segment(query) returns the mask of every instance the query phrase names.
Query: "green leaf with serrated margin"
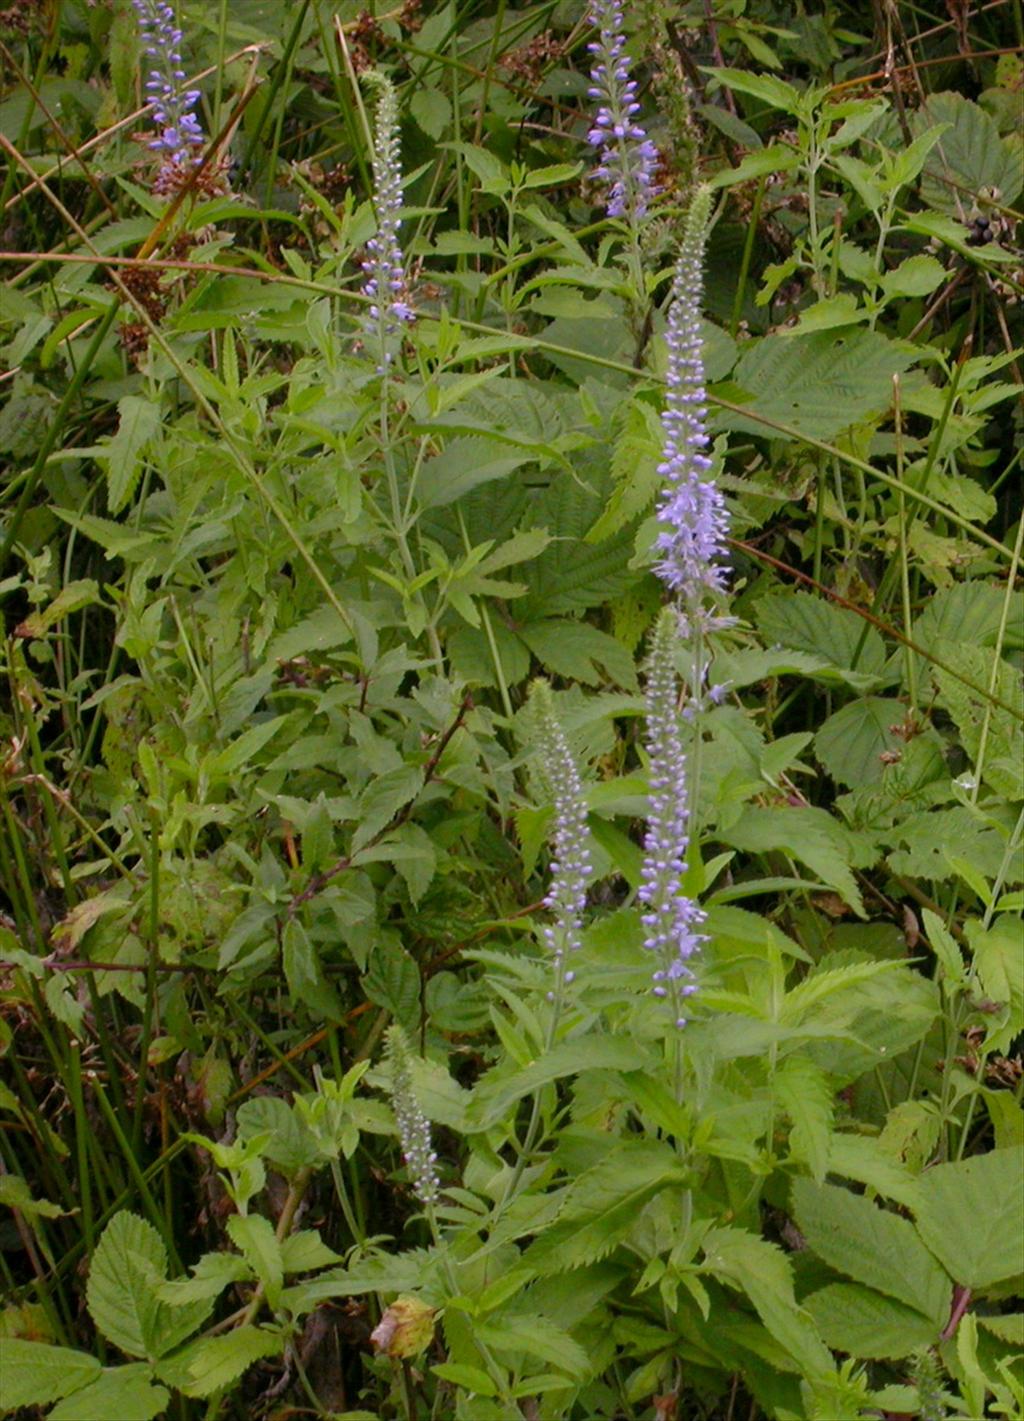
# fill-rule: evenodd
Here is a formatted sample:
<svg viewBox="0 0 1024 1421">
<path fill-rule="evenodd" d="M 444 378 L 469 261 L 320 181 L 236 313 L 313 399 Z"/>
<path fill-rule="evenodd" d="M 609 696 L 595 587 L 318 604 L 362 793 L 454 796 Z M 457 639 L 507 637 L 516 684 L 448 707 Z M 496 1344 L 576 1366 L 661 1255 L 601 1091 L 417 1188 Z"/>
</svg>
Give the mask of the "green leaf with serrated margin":
<svg viewBox="0 0 1024 1421">
<path fill-rule="evenodd" d="M 144 1357 L 158 1355 L 159 1328 L 156 1289 L 165 1279 L 167 1264 L 166 1249 L 155 1227 L 136 1215 L 122 1210 L 110 1220 L 93 1255 L 87 1287 L 88 1308 L 94 1323 L 106 1339 L 131 1356 Z"/>
<path fill-rule="evenodd" d="M 84 1421 L 88 1418 L 114 1418 L 118 1421 L 151 1421 L 165 1414 L 170 1395 L 166 1388 L 151 1382 L 148 1367 L 143 1364 L 132 1364 L 105 1370 L 95 1381 L 66 1397 L 49 1414 L 50 1421 Z"/>
<path fill-rule="evenodd" d="M 241 1377 L 252 1364 L 261 1358 L 281 1355 L 285 1342 L 281 1335 L 250 1324 L 245 1324 L 222 1336 L 199 1339 L 172 1357 L 165 1359 L 158 1369 L 160 1378 L 190 1397 L 206 1397 L 229 1386 Z"/>
<path fill-rule="evenodd" d="M 739 822 L 719 831 L 719 837 L 732 846 L 753 853 L 783 852 L 810 868 L 820 881 L 834 889 L 859 916 L 865 916 L 861 895 L 850 867 L 850 844 L 842 825 L 823 809 L 808 806 L 794 807 L 767 807 L 747 806 Z"/>
<path fill-rule="evenodd" d="M 432 1367 L 431 1371 L 441 1379 L 460 1387 L 473 1394 L 488 1397 L 497 1395 L 497 1388 L 485 1371 L 469 1364 L 455 1363 L 443 1363 Z"/>
<path fill-rule="evenodd" d="M 283 1266 L 281 1246 L 269 1221 L 261 1216 L 251 1215 L 233 1215 L 227 1222 L 227 1232 L 263 1285 L 271 1309 L 276 1306 L 283 1283 Z"/>
<path fill-rule="evenodd" d="M 803 1304 L 830 1347 L 854 1357 L 866 1359 L 892 1359 L 908 1357 L 917 1349 L 937 1345 L 940 1327 L 911 1308 L 860 1284 L 829 1284 L 806 1298 Z"/>
<path fill-rule="evenodd" d="M 907 1208 L 914 1209 L 919 1201 L 920 1194 L 917 1176 L 905 1165 L 891 1156 L 876 1137 L 846 1133 L 831 1136 L 828 1167 L 829 1172 L 865 1185 L 884 1198 L 891 1199 Z"/>
<path fill-rule="evenodd" d="M 546 671 L 588 685 L 597 685 L 603 680 L 597 667 L 601 667 L 617 685 L 632 689 L 637 685 L 634 658 L 615 638 L 587 623 L 565 619 L 549 619 L 518 626 L 518 634 Z"/>
<path fill-rule="evenodd" d="M 3 1338 L 0 1342 L 0 1412 L 14 1411 L 22 1407 L 44 1405 L 64 1397 L 94 1380 L 102 1370 L 98 1360 L 83 1352 L 16 1338 Z"/>
<path fill-rule="evenodd" d="M 773 1082 L 774 1093 L 792 1121 L 789 1141 L 791 1157 L 806 1163 L 815 1181 L 823 1181 L 829 1161 L 829 1139 L 834 1113 L 834 1089 L 827 1074 L 819 1067 L 804 1057 L 793 1055 L 785 1061 L 775 1075 Z"/>
<path fill-rule="evenodd" d="M 287 983 L 293 998 L 305 1004 L 316 1015 L 325 1019 L 339 1021 L 344 1017 L 344 1010 L 336 992 L 324 975 L 315 944 L 298 918 L 287 919 L 282 935 L 282 963 Z"/>
<path fill-rule="evenodd" d="M 539 1088 L 561 1078 L 596 1069 L 624 1071 L 636 1070 L 648 1064 L 648 1058 L 638 1043 L 619 1037 L 594 1035 L 560 1042 L 540 1058 L 524 1068 L 510 1074 L 506 1067 L 500 1066 L 487 1073 L 476 1086 L 468 1118 L 476 1129 L 488 1129 L 500 1121 L 514 1103 Z"/>
<path fill-rule="evenodd" d="M 922 1240 L 956 1281 L 977 1291 L 1019 1275 L 1024 1267 L 1024 1190 L 1020 1189 L 1024 1170 L 1024 1149 L 1003 1149 L 956 1162 L 932 1166 L 920 1178 L 922 1198 L 917 1210 L 917 1225 Z"/>
<path fill-rule="evenodd" d="M 419 1018 L 422 985 L 419 968 L 406 950 L 393 941 L 385 940 L 374 947 L 369 964 L 369 970 L 362 980 L 363 990 L 367 998 L 388 1011 L 403 1025 L 414 1027 Z"/>
<path fill-rule="evenodd" d="M 232 1283 L 252 1280 L 252 1271 L 245 1259 L 230 1251 L 203 1255 L 195 1266 L 190 1277 L 172 1280 L 159 1285 L 158 1295 L 161 1300 L 171 1306 L 181 1306 L 218 1297 L 223 1290 Z"/>
<path fill-rule="evenodd" d="M 885 669 L 885 647 L 877 630 L 852 611 L 807 593 L 783 592 L 760 599 L 755 608 L 755 620 L 765 640 L 819 657 L 834 667 L 856 689 L 866 689 L 877 684 Z"/>
<path fill-rule="evenodd" d="M 830 330 L 792 336 L 775 333 L 749 344 L 740 358 L 733 377 L 741 390 L 756 392 L 743 406 L 748 413 L 721 412 L 716 418 L 715 426 L 776 439 L 805 435 L 828 442 L 848 428 L 881 418 L 892 406 L 894 375 L 905 372 L 919 357 L 876 331 L 848 330 L 840 332 Z M 771 424 L 759 423 L 758 416 L 793 430 L 795 435 L 787 436 Z"/>
<path fill-rule="evenodd" d="M 952 1289 L 950 1280 L 927 1248 L 910 1221 L 884 1209 L 862 1196 L 832 1185 L 817 1185 L 808 1180 L 795 1180 L 792 1195 L 796 1224 L 812 1249 L 822 1260 L 851 1278 L 901 1302 L 941 1326 L 948 1320 Z"/>
<path fill-rule="evenodd" d="M 945 123 L 948 127 L 930 153 L 924 166 L 923 197 L 932 207 L 957 214 L 970 205 L 969 194 L 976 194 L 983 188 L 999 190 L 999 203 L 1011 206 L 1024 185 L 1024 171 L 1019 134 L 1003 140 L 992 117 L 974 101 L 956 92 L 946 91 L 928 96 L 913 118 L 913 127 L 919 129 Z"/>
<path fill-rule="evenodd" d="M 853 788 L 880 783 L 885 776 L 887 767 L 883 755 L 896 749 L 903 743 L 897 733 L 905 718 L 905 709 L 899 700 L 873 696 L 859 698 L 835 712 L 822 723 L 814 739 L 815 754 L 828 773 L 838 784 Z"/>
<path fill-rule="evenodd" d="M 791 1269 L 788 1258 L 778 1246 L 740 1229 L 723 1228 L 710 1231 L 703 1241 L 706 1271 L 746 1293 L 771 1336 L 789 1353 L 807 1375 L 833 1372 L 831 1355 L 818 1336 L 811 1322 L 795 1302 Z"/>
<path fill-rule="evenodd" d="M 414 766 L 406 764 L 376 776 L 367 786 L 361 795 L 359 809 L 359 825 L 353 837 L 352 845 L 353 853 L 365 845 L 388 826 L 398 812 L 417 797 L 423 787 L 422 771 Z"/>
<path fill-rule="evenodd" d="M 142 471 L 142 454 L 160 427 L 161 417 L 159 403 L 147 397 L 127 395 L 118 402 L 119 428 L 105 449 L 95 451 L 96 460 L 107 465 L 107 503 L 111 515 L 122 511 L 132 497 Z"/>
<path fill-rule="evenodd" d="M 644 1205 L 665 1188 L 682 1184 L 686 1172 L 676 1153 L 666 1144 L 654 1141 L 629 1141 L 618 1144 L 601 1163 L 583 1172 L 569 1187 L 557 1218 L 527 1250 L 523 1261 L 539 1273 L 559 1272 L 593 1263 L 607 1254 L 632 1230 Z"/>
</svg>

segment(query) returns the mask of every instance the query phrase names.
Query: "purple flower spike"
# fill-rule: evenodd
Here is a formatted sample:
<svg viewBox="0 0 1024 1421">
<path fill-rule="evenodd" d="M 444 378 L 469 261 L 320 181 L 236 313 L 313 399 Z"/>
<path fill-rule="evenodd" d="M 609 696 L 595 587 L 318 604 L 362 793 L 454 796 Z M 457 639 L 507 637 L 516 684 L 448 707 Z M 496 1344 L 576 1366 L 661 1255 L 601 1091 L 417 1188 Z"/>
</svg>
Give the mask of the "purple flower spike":
<svg viewBox="0 0 1024 1421">
<path fill-rule="evenodd" d="M 402 251 L 398 240 L 402 203 L 402 176 L 400 162 L 397 100 L 394 88 L 386 78 L 376 75 L 380 90 L 375 119 L 375 130 L 372 160 L 374 183 L 373 201 L 377 220 L 377 231 L 367 244 L 367 258 L 363 264 L 365 279 L 362 294 L 371 300 L 366 329 L 378 339 L 381 361 L 380 372 L 392 362 L 393 354 L 388 342 L 402 326 L 414 320 L 414 313 L 406 298 L 407 284 Z"/>
<path fill-rule="evenodd" d="M 654 176 L 659 157 L 657 149 L 636 117 L 640 110 L 636 82 L 630 78 L 629 61 L 624 51 L 622 0 L 591 0 L 589 22 L 598 30 L 598 38 L 587 45 L 594 57 L 589 94 L 600 105 L 588 136 L 590 143 L 599 150 L 600 162 L 595 175 L 608 185 L 607 211 L 609 216 L 623 218 L 634 228 L 643 217 L 656 188 Z"/>
<path fill-rule="evenodd" d="M 198 151 L 205 144 L 205 136 L 194 110 L 200 96 L 199 90 L 178 91 L 178 86 L 185 77 L 181 56 L 182 31 L 177 27 L 173 6 L 158 0 L 133 0 L 145 55 L 153 62 L 144 85 L 157 132 L 155 138 L 148 145 L 151 150 L 163 154 L 168 168 L 188 169 L 198 161 Z"/>
<path fill-rule="evenodd" d="M 574 973 L 565 969 L 568 956 L 580 948 L 582 939 L 582 917 L 586 901 L 586 890 L 592 867 L 587 846 L 589 834 L 583 784 L 565 733 L 555 716 L 549 687 L 541 681 L 534 688 L 533 699 L 538 705 L 543 769 L 554 801 L 555 815 L 550 887 L 544 902 L 555 922 L 543 928 L 543 937 L 551 952 L 558 988 L 573 981 Z M 554 1000 L 558 992 L 550 992 L 548 1000 Z"/>
<path fill-rule="evenodd" d="M 656 573 L 695 615 L 705 593 L 723 591 L 726 572 L 724 564 L 728 517 L 722 494 L 710 476 L 711 462 L 706 453 L 706 396 L 700 320 L 703 254 L 710 204 L 708 189 L 699 189 L 693 198 L 675 274 L 666 338 L 668 347 L 667 396 L 662 421 L 664 435 L 663 458 L 658 471 L 668 483 L 659 506 Z"/>
<path fill-rule="evenodd" d="M 699 930 L 706 916 L 700 905 L 686 895 L 682 886 L 687 867 L 690 810 L 686 766 L 676 707 L 678 682 L 673 661 L 673 649 L 680 636 L 679 613 L 666 607 L 656 625 L 647 673 L 647 748 L 649 759 L 649 797 L 641 886 L 637 897 L 643 908 L 644 945 L 659 961 L 653 976 L 653 995 L 666 1001 L 677 1028 L 686 1025 L 686 1001 L 697 989 L 690 963 L 706 939 Z"/>
</svg>

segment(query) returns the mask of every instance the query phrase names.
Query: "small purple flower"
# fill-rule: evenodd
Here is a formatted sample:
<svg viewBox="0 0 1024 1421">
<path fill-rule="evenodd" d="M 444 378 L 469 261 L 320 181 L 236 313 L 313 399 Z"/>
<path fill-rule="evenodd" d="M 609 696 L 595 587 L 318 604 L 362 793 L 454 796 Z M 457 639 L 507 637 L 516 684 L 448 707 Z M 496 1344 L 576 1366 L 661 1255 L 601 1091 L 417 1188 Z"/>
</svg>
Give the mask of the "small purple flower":
<svg viewBox="0 0 1024 1421">
<path fill-rule="evenodd" d="M 432 1146 L 430 1124 L 415 1096 L 411 1076 L 408 1044 L 401 1027 L 396 1025 L 389 1028 L 386 1045 L 391 1071 L 391 1099 L 404 1157 L 416 1196 L 426 1208 L 438 1202 L 440 1182 L 437 1170 L 437 1155 Z"/>
<path fill-rule="evenodd" d="M 367 244 L 367 258 L 362 265 L 365 276 L 363 295 L 371 299 L 366 329 L 379 340 L 382 369 L 393 361 L 393 353 L 388 348 L 388 339 L 404 324 L 414 320 L 414 313 L 406 298 L 407 283 L 398 233 L 401 220 L 402 180 L 400 161 L 397 99 L 393 85 L 385 77 L 376 75 L 380 90 L 375 119 L 375 130 L 372 160 L 374 180 L 373 200 L 377 221 L 377 231 Z"/>
<path fill-rule="evenodd" d="M 666 607 L 656 625 L 647 672 L 646 697 L 647 710 L 646 741 L 649 760 L 649 800 L 639 901 L 643 908 L 644 946 L 659 959 L 653 976 L 655 996 L 667 1000 L 677 1028 L 686 1025 L 685 1000 L 697 990 L 690 962 L 706 939 L 699 930 L 706 916 L 699 904 L 687 896 L 683 888 L 689 845 L 690 810 L 686 763 L 677 714 L 677 680 L 672 651 L 680 636 L 679 613 Z"/>
<path fill-rule="evenodd" d="M 144 84 L 157 133 L 148 146 L 153 151 L 163 154 L 166 161 L 179 167 L 189 167 L 197 158 L 197 152 L 204 144 L 205 138 L 194 109 L 200 98 L 199 90 L 180 90 L 180 85 L 186 76 L 181 57 L 182 30 L 177 27 L 174 8 L 164 0 L 133 0 L 145 54 L 152 65 Z"/>
<path fill-rule="evenodd" d="M 675 274 L 666 340 L 669 351 L 666 406 L 661 419 L 664 433 L 663 458 L 658 471 L 668 482 L 659 507 L 656 574 L 695 612 L 705 592 L 722 592 L 726 573 L 724 564 L 728 519 L 722 494 L 710 477 L 711 461 L 707 456 L 706 397 L 700 315 L 703 280 L 703 253 L 711 196 L 703 187 L 694 194 Z"/>
<path fill-rule="evenodd" d="M 543 937 L 551 953 L 559 988 L 572 982 L 575 974 L 565 968 L 569 955 L 580 948 L 582 937 L 582 915 L 585 909 L 587 884 L 592 870 L 588 849 L 587 813 L 582 781 L 565 733 L 554 714 L 550 691 L 544 682 L 535 685 L 532 699 L 538 704 L 542 765 L 554 801 L 555 817 L 550 887 L 543 904 L 553 915 L 554 923 L 543 928 Z M 551 992 L 548 999 L 554 1000 L 556 993 Z"/>
<path fill-rule="evenodd" d="M 591 0 L 589 20 L 598 32 L 598 38 L 589 43 L 588 49 L 595 57 L 588 94 L 600 105 L 587 139 L 600 151 L 600 162 L 595 175 L 609 185 L 607 212 L 610 217 L 622 217 L 634 227 L 643 218 L 656 188 L 654 177 L 659 155 L 636 116 L 640 112 L 636 82 L 630 78 L 629 60 L 624 51 L 622 0 Z"/>
</svg>

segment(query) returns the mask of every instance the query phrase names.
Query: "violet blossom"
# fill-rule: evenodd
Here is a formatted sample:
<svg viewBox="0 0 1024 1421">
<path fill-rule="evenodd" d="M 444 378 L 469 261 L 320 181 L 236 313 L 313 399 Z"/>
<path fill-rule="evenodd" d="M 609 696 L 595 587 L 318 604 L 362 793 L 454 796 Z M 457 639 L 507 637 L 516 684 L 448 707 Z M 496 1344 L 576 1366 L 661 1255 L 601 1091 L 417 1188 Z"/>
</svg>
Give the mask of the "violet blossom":
<svg viewBox="0 0 1024 1421">
<path fill-rule="evenodd" d="M 644 216 L 656 188 L 655 173 L 659 155 L 636 116 L 640 112 L 636 81 L 631 78 L 628 56 L 624 53 L 625 41 L 621 0 L 591 0 L 589 20 L 598 32 L 598 38 L 589 43 L 588 49 L 596 57 L 591 73 L 590 97 L 598 101 L 599 108 L 587 138 L 601 153 L 596 176 L 608 184 L 607 212 L 610 217 L 623 217 L 634 227 Z"/>
<path fill-rule="evenodd" d="M 367 245 L 367 258 L 363 263 L 364 275 L 363 295 L 370 299 L 367 330 L 378 338 L 381 355 L 381 371 L 393 358 L 387 347 L 388 340 L 402 325 L 414 320 L 414 313 L 406 299 L 406 277 L 398 234 L 401 218 L 402 196 L 402 176 L 400 162 L 397 99 L 393 85 L 384 76 L 374 76 L 380 88 L 376 113 L 372 161 L 374 181 L 373 200 L 378 229 Z"/>
<path fill-rule="evenodd" d="M 706 938 L 698 931 L 707 917 L 700 905 L 688 896 L 683 888 L 689 844 L 690 800 L 686 764 L 677 711 L 678 680 L 672 654 L 680 636 L 679 612 L 666 607 L 656 625 L 647 672 L 646 697 L 646 743 L 649 760 L 649 792 L 641 886 L 637 896 L 643 908 L 644 946 L 659 959 L 653 975 L 655 997 L 666 999 L 677 1028 L 686 1025 L 685 1001 L 697 990 L 690 962 Z"/>
<path fill-rule="evenodd" d="M 695 615 L 705 592 L 719 593 L 724 589 L 727 512 L 720 490 L 709 476 L 712 465 L 706 451 L 706 394 L 700 316 L 703 281 L 703 256 L 710 201 L 708 189 L 698 189 L 692 202 L 676 268 L 666 338 L 668 348 L 667 395 L 662 420 L 664 434 L 663 457 L 658 471 L 668 483 L 658 510 L 657 574 Z"/>
<path fill-rule="evenodd" d="M 177 26 L 174 7 L 165 0 L 132 0 L 138 18 L 144 53 L 150 65 L 145 83 L 145 88 L 158 134 L 148 145 L 151 150 L 163 154 L 168 166 L 180 169 L 193 166 L 206 139 L 194 110 L 200 98 L 200 90 L 182 90 L 180 86 L 186 77 L 181 58 L 182 30 Z"/>
</svg>

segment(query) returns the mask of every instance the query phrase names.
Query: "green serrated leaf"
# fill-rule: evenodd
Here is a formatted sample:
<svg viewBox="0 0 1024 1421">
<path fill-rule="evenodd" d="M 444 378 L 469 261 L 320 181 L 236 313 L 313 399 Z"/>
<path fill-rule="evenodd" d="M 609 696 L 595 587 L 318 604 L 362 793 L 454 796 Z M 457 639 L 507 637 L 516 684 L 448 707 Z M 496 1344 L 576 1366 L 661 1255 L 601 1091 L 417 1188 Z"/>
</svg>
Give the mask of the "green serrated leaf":
<svg viewBox="0 0 1024 1421">
<path fill-rule="evenodd" d="M 133 495 L 143 468 L 142 454 L 160 428 L 161 418 L 159 403 L 147 397 L 127 395 L 118 402 L 119 420 L 118 430 L 105 448 L 93 451 L 97 460 L 107 465 L 107 503 L 111 515 L 123 511 Z"/>
<path fill-rule="evenodd" d="M 793 1202 L 796 1224 L 815 1253 L 830 1265 L 858 1282 L 900 1301 L 941 1328 L 948 1319 L 952 1288 L 950 1278 L 942 1271 L 910 1221 L 885 1210 L 864 1197 L 832 1185 L 817 1185 L 808 1180 L 793 1181 Z"/>
<path fill-rule="evenodd" d="M 725 410 L 715 418 L 717 427 L 773 438 L 791 437 L 759 421 L 759 417 L 820 440 L 831 441 L 848 428 L 881 418 L 892 405 L 892 377 L 909 369 L 917 356 L 874 330 L 830 330 L 795 336 L 773 334 L 753 343 L 742 354 L 732 379 L 741 390 L 756 392 L 744 404 L 745 414 Z"/>
<path fill-rule="evenodd" d="M 807 1165 L 813 1178 L 819 1183 L 823 1181 L 829 1163 L 829 1139 L 834 1113 L 834 1088 L 825 1072 L 811 1061 L 803 1057 L 795 1055 L 788 1057 L 776 1074 L 772 1083 L 776 1096 L 791 1119 L 790 1146 L 791 1156 Z"/>
<path fill-rule="evenodd" d="M 900 701 L 876 696 L 868 696 L 857 699 L 834 713 L 823 722 L 814 739 L 815 752 L 825 769 L 838 784 L 854 788 L 880 783 L 886 775 L 886 761 L 881 757 L 903 745 L 897 732 L 905 719 L 905 708 Z"/>
<path fill-rule="evenodd" d="M 413 765 L 403 765 L 377 776 L 370 782 L 360 798 L 358 827 L 353 837 L 352 847 L 355 852 L 384 830 L 399 811 L 416 798 L 423 786 L 422 772 Z"/>
<path fill-rule="evenodd" d="M 115 1418 L 119 1421 L 151 1421 L 165 1414 L 170 1395 L 166 1388 L 151 1382 L 148 1367 L 141 1363 L 106 1369 L 96 1380 L 66 1397 L 49 1413 L 50 1421 L 83 1421 L 87 1418 Z"/>
<path fill-rule="evenodd" d="M 167 1259 L 163 1242 L 153 1226 L 136 1215 L 121 1210 L 107 1224 L 92 1259 L 86 1293 L 88 1308 L 97 1329 L 111 1342 L 132 1357 L 155 1359 L 168 1353 L 204 1321 L 210 1310 L 212 1300 L 204 1299 L 174 1308 L 160 1302 L 159 1289 L 166 1282 Z"/>
<path fill-rule="evenodd" d="M 952 1163 L 936 1165 L 925 1171 L 919 1180 L 922 1197 L 917 1209 L 917 1227 L 925 1244 L 955 1280 L 977 1292 L 1021 1273 L 1024 1256 L 1024 1193 L 1019 1186 L 1024 1173 L 1024 1149 L 1003 1149 Z"/>
<path fill-rule="evenodd" d="M 559 1272 L 593 1263 L 609 1253 L 635 1226 L 640 1209 L 658 1192 L 684 1180 L 685 1169 L 675 1152 L 666 1144 L 654 1141 L 631 1141 L 618 1144 L 601 1163 L 583 1172 L 569 1187 L 557 1218 L 526 1251 L 524 1262 L 539 1273 Z"/>
<path fill-rule="evenodd" d="M 937 1345 L 940 1328 L 912 1308 L 868 1288 L 855 1284 L 830 1284 L 807 1297 L 803 1303 L 830 1347 L 854 1357 L 869 1359 L 905 1358 L 916 1350 Z"/>
<path fill-rule="evenodd" d="M 283 1284 L 283 1264 L 281 1246 L 269 1221 L 259 1215 L 251 1214 L 246 1216 L 234 1215 L 228 1219 L 226 1227 L 228 1235 L 238 1248 L 264 1287 L 270 1308 L 276 1307 Z"/>
<path fill-rule="evenodd" d="M 609 678 L 619 685 L 629 689 L 635 689 L 636 679 L 634 659 L 626 649 L 614 638 L 587 623 L 558 618 L 521 625 L 517 633 L 543 667 L 554 674 L 589 685 L 599 685 L 601 678 L 598 667 L 603 667 Z"/>
<path fill-rule="evenodd" d="M 851 853 L 848 839 L 840 823 L 824 810 L 814 807 L 746 807 L 739 822 L 719 831 L 719 837 L 732 846 L 753 853 L 783 852 L 809 867 L 819 880 L 835 890 L 861 918 L 865 916 L 861 895 L 849 864 Z"/>
<path fill-rule="evenodd" d="M 158 1290 L 159 1299 L 171 1306 L 180 1306 L 217 1298 L 224 1289 L 232 1283 L 252 1279 L 252 1272 L 246 1260 L 230 1251 L 203 1255 L 195 1266 L 190 1277 L 172 1280 L 161 1285 Z"/>
<path fill-rule="evenodd" d="M 3 1337 L 0 1341 L 0 1412 L 7 1413 L 23 1407 L 45 1405 L 69 1395 L 99 1377 L 102 1368 L 99 1361 L 84 1352 L 17 1338 Z"/>
<path fill-rule="evenodd" d="M 796 1304 L 789 1260 L 777 1245 L 737 1228 L 712 1229 L 704 1238 L 705 1269 L 716 1277 L 746 1292 L 768 1332 L 792 1357 L 806 1375 L 829 1374 L 833 1369 L 832 1358 L 808 1318 Z"/>
<path fill-rule="evenodd" d="M 123 1211 L 115 1215 L 106 1227 L 92 1259 L 87 1288 L 88 1307 L 94 1323 L 105 1338 L 132 1357 L 159 1356 L 159 1327 L 156 1289 L 165 1279 L 167 1264 L 166 1250 L 160 1236 L 151 1224 L 136 1215 Z"/>
<path fill-rule="evenodd" d="M 199 1339 L 172 1357 L 165 1359 L 158 1369 L 160 1378 L 190 1397 L 206 1397 L 224 1389 L 240 1378 L 254 1362 L 262 1358 L 281 1355 L 285 1341 L 280 1334 L 249 1324 L 242 1324 L 223 1336 Z"/>
<path fill-rule="evenodd" d="M 800 113 L 804 101 L 799 91 L 791 85 L 776 77 L 733 68 L 702 66 L 703 70 L 732 91 L 749 95 L 772 107 L 790 114 Z"/>
<path fill-rule="evenodd" d="M 469 1364 L 457 1363 L 442 1363 L 431 1368 L 433 1374 L 475 1395 L 486 1397 L 497 1396 L 497 1386 L 483 1370 Z"/>
<path fill-rule="evenodd" d="M 564 1077 L 592 1069 L 627 1071 L 636 1070 L 646 1064 L 646 1056 L 639 1044 L 621 1037 L 593 1035 L 560 1042 L 527 1067 L 510 1074 L 504 1065 L 484 1075 L 475 1090 L 469 1117 L 477 1129 L 488 1129 L 501 1120 L 514 1103 L 542 1086 Z"/>
<path fill-rule="evenodd" d="M 930 152 L 924 165 L 922 192 L 926 202 L 939 210 L 959 216 L 964 206 L 964 193 L 977 194 L 985 189 L 998 191 L 1000 203 L 1012 206 L 1024 186 L 1024 175 L 1019 142 L 1002 139 L 992 117 L 972 100 L 958 93 L 948 91 L 928 95 L 914 116 L 913 126 L 918 130 L 940 124 L 948 126 Z"/>
<path fill-rule="evenodd" d="M 389 939 L 375 945 L 370 958 L 369 970 L 362 980 L 363 990 L 367 998 L 388 1011 L 403 1025 L 413 1029 L 419 1020 L 420 1010 L 421 978 L 417 965 L 406 950 Z"/>
<path fill-rule="evenodd" d="M 765 640 L 816 656 L 838 670 L 851 686 L 859 690 L 871 689 L 883 675 L 886 660 L 885 647 L 877 630 L 852 611 L 807 593 L 776 593 L 759 600 L 755 608 L 757 624 Z"/>
<path fill-rule="evenodd" d="M 341 1021 L 345 1014 L 338 995 L 324 974 L 315 945 L 302 922 L 297 917 L 289 917 L 281 934 L 283 970 L 293 999 L 303 1002 L 314 1014 L 324 1019 Z"/>
</svg>

